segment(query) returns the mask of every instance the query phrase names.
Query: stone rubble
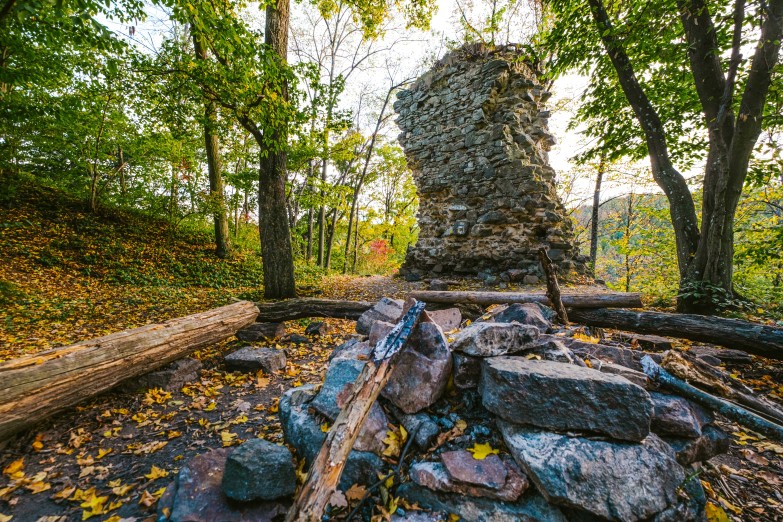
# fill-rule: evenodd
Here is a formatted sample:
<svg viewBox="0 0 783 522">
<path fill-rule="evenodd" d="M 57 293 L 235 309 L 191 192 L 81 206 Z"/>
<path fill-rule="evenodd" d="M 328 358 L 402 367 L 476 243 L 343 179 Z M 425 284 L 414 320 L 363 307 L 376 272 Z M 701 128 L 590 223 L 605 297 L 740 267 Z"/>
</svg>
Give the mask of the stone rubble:
<svg viewBox="0 0 783 522">
<path fill-rule="evenodd" d="M 232 371 L 251 372 L 256 372 L 262 370 L 267 373 L 271 373 L 285 368 L 286 364 L 286 356 L 284 351 L 266 347 L 259 347 L 247 346 L 231 353 L 224 357 L 224 361 L 228 370 Z"/>
<path fill-rule="evenodd" d="M 363 427 L 347 462 L 338 488 L 345 492 L 354 485 L 370 486 L 396 465 L 387 454 L 390 433 L 402 425 L 411 441 L 403 465 L 401 479 L 388 492 L 425 512 L 399 508 L 391 520 L 436 521 L 455 515 L 464 521 L 589 521 L 596 520 L 670 522 L 704 521 L 706 500 L 697 474 L 701 462 L 728 450 L 729 436 L 716 425 L 714 415 L 681 397 L 652 389 L 637 368 L 645 353 L 609 339 L 597 345 L 573 338 L 575 329 L 550 323 L 553 312 L 540 304 L 498 308 L 478 322 L 446 335 L 437 323 L 420 321 L 398 358 L 397 365 Z M 217 450 L 188 462 L 161 501 L 174 515 L 171 520 L 237 519 L 271 520 L 289 506 L 295 485 L 294 465 L 310 466 L 326 438 L 326 432 L 342 408 L 369 357 L 379 330 L 388 331 L 404 303 L 384 298 L 357 328 L 366 332 L 333 349 L 322 384 L 289 389 L 279 400 L 279 414 L 286 448 L 261 440 L 250 440 L 232 450 Z M 478 459 L 471 453 L 481 446 L 490 450 Z"/>
</svg>

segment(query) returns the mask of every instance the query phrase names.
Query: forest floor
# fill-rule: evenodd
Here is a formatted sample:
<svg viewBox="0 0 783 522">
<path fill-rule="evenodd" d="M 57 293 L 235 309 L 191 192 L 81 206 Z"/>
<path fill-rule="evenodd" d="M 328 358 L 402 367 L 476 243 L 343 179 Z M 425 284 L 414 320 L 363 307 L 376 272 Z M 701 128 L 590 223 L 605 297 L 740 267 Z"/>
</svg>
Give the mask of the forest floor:
<svg viewBox="0 0 783 522">
<path fill-rule="evenodd" d="M 231 339 L 194 353 L 204 366 L 199 380 L 171 393 L 156 389 L 105 393 L 41 423 L 36 428 L 13 439 L 0 450 L 0 522 L 61 522 L 91 519 L 111 522 L 154 521 L 157 499 L 185 461 L 212 448 L 235 445 L 258 436 L 277 442 L 282 440 L 276 402 L 285 390 L 302 384 L 321 382 L 328 354 L 354 332 L 355 322 L 329 319 L 331 334 L 300 345 L 283 341 L 272 344 L 288 353 L 286 369 L 269 375 L 228 372 L 222 363 L 223 354 L 245 344 Z M 211 257 L 207 236 L 180 236 L 164 225 L 133 216 L 88 215 L 47 189 L 37 189 L 0 214 L 0 250 L 5 254 L 0 269 L 0 361 L 70 343 L 219 306 L 236 297 L 251 298 L 257 293 L 259 269 L 255 260 L 243 254 L 224 262 Z M 714 520 L 783 521 L 783 447 L 728 422 L 723 425 L 733 435 L 730 453 L 712 460 L 701 476 L 713 504 L 723 509 L 713 512 Z M 419 285 L 389 277 L 332 276 L 308 282 L 305 293 L 322 297 L 375 300 L 385 295 L 398 298 Z M 783 363 L 757 359 L 752 366 L 731 368 L 732 376 L 783 404 Z M 288 332 L 302 334 L 309 320 L 287 322 Z"/>
</svg>

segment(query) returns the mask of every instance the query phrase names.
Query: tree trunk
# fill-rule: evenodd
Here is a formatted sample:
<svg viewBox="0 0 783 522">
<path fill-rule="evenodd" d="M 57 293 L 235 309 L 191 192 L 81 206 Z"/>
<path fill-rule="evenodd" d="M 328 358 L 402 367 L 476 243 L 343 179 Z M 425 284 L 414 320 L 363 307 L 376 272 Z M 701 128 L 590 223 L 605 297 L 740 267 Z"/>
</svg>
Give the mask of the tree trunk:
<svg viewBox="0 0 783 522">
<path fill-rule="evenodd" d="M 297 298 L 270 303 L 262 302 L 255 303 L 260 310 L 256 321 L 277 323 L 304 318 L 323 317 L 356 320 L 365 312 L 375 306 L 372 302 L 335 300 L 308 298 Z"/>
<path fill-rule="evenodd" d="M 123 197 L 126 196 L 127 190 L 126 183 L 125 168 L 124 155 L 122 147 L 118 146 L 118 169 L 120 177 L 120 182 L 121 194 Z"/>
<path fill-rule="evenodd" d="M 255 135 L 261 149 L 259 185 L 259 200 L 260 238 L 264 277 L 264 296 L 268 299 L 296 297 L 293 256 L 287 212 L 285 187 L 287 174 L 287 155 L 285 151 L 287 140 L 287 122 L 282 122 L 271 131 L 271 136 Z M 286 62 L 287 58 L 289 13 L 289 0 L 277 0 L 267 5 L 266 12 L 265 44 L 277 53 L 282 62 Z M 288 100 L 288 91 L 284 88 L 283 98 Z"/>
<path fill-rule="evenodd" d="M 592 309 L 580 309 L 569 307 L 568 311 L 569 317 L 573 322 L 605 328 L 612 328 L 640 333 L 668 336 L 715 344 L 735 349 L 742 349 L 751 354 L 774 359 L 783 359 L 783 328 L 774 327 L 740 320 L 690 314 L 674 314 L 658 312 L 641 312 L 626 310 L 596 308 Z"/>
<path fill-rule="evenodd" d="M 216 309 L 134 329 L 0 363 L 0 395 L 3 399 L 0 409 L 0 442 L 15 433 L 28 428 L 45 418 L 90 397 L 110 389 L 124 380 L 146 373 L 189 354 L 197 349 L 230 337 L 240 329 L 254 323 L 258 310 L 252 302 L 243 301 Z"/>
<path fill-rule="evenodd" d="M 606 162 L 605 155 L 602 153 L 597 172 L 593 200 L 591 223 L 590 259 L 593 276 L 595 273 L 597 258 L 598 235 L 599 221 L 600 199 L 601 188 L 603 176 L 606 168 Z"/>
</svg>

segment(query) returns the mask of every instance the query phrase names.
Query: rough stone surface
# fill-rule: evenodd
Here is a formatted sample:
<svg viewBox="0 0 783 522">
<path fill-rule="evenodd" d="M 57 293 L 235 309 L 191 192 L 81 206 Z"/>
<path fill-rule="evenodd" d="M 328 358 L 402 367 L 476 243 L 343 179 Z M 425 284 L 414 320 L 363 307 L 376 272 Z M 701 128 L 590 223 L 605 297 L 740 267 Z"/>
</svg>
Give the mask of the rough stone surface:
<svg viewBox="0 0 783 522">
<path fill-rule="evenodd" d="M 705 510 L 707 499 L 699 477 L 700 473 L 700 469 L 686 469 L 686 477 L 685 481 L 681 487 L 681 494 L 678 502 L 653 517 L 651 522 L 705 522 L 706 518 Z"/>
<path fill-rule="evenodd" d="M 322 419 L 311 413 L 309 401 L 313 398 L 315 393 L 312 386 L 306 386 L 289 390 L 281 397 L 279 405 L 279 413 L 285 441 L 296 449 L 297 458 L 305 458 L 306 466 L 310 466 L 320 449 L 326 437 L 326 433 L 321 430 Z M 384 461 L 375 453 L 354 449 L 347 460 L 345 469 L 342 475 L 339 486 L 344 492 L 354 484 L 371 485 L 377 481 L 377 470 L 383 469 Z"/>
<path fill-rule="evenodd" d="M 651 425 L 651 430 L 660 435 L 688 438 L 698 438 L 702 433 L 702 427 L 714 420 L 713 415 L 697 405 L 681 397 L 657 392 L 649 392 L 654 405 L 654 412 Z"/>
<path fill-rule="evenodd" d="M 368 343 L 357 339 L 351 339 L 335 348 L 331 355 L 329 357 L 329 361 L 344 359 L 356 359 L 368 357 L 372 350 Z"/>
<path fill-rule="evenodd" d="M 637 371 L 641 371 L 641 366 L 639 361 L 644 354 L 625 348 L 600 344 L 593 344 L 568 337 L 547 335 L 541 335 L 540 340 L 552 339 L 559 340 L 575 354 L 583 359 L 589 358 L 602 360 L 626 367 Z"/>
<path fill-rule="evenodd" d="M 286 336 L 286 341 L 295 344 L 306 344 L 310 342 L 309 338 L 303 335 L 294 333 Z"/>
<path fill-rule="evenodd" d="M 484 360 L 479 388 L 483 405 L 490 411 L 507 421 L 557 430 L 580 430 L 601 433 L 621 440 L 640 441 L 648 435 L 653 411 L 652 401 L 645 390 L 623 378 L 572 365 L 546 361 L 528 360 L 517 357 L 496 357 Z"/>
<path fill-rule="evenodd" d="M 432 291 L 448 291 L 449 287 L 448 282 L 438 279 L 431 279 L 428 285 L 428 289 Z"/>
<path fill-rule="evenodd" d="M 587 357 L 586 360 L 588 360 L 592 368 L 601 372 L 619 376 L 624 378 L 637 385 L 648 390 L 651 385 L 648 381 L 646 374 L 623 366 L 591 357 Z"/>
<path fill-rule="evenodd" d="M 672 341 L 664 337 L 653 335 L 647 335 L 624 332 L 620 332 L 613 335 L 613 338 L 620 341 L 630 343 L 639 349 L 657 351 L 665 351 L 673 348 Z"/>
<path fill-rule="evenodd" d="M 237 332 L 236 337 L 241 340 L 247 342 L 255 342 L 276 340 L 282 338 L 286 333 L 286 329 L 284 323 L 267 323 L 257 322 Z"/>
<path fill-rule="evenodd" d="M 505 323 L 516 322 L 538 328 L 540 332 L 547 332 L 552 326 L 551 320 L 555 315 L 553 310 L 545 306 L 534 303 L 515 303 L 493 311 L 491 321 L 499 323 Z"/>
<path fill-rule="evenodd" d="M 429 449 L 432 445 L 440 432 L 440 428 L 430 415 L 423 413 L 412 414 L 408 415 L 397 409 L 394 415 L 397 419 L 405 428 L 409 434 L 413 434 L 415 444 L 421 449 Z"/>
<path fill-rule="evenodd" d="M 505 483 L 509 473 L 500 457 L 494 454 L 490 454 L 483 459 L 475 459 L 471 453 L 465 450 L 454 450 L 445 452 L 440 455 L 442 461 L 449 476 L 456 481 L 476 485 L 481 485 L 491 489 L 501 489 Z"/>
<path fill-rule="evenodd" d="M 529 492 L 516 502 L 506 502 L 451 493 L 436 492 L 428 488 L 412 482 L 402 483 L 396 494 L 411 503 L 418 503 L 420 507 L 445 514 L 456 514 L 461 522 L 569 522 L 559 509 L 547 503 L 542 497 L 537 494 Z"/>
<path fill-rule="evenodd" d="M 695 462 L 708 460 L 717 455 L 728 452 L 730 444 L 730 439 L 727 433 L 718 427 L 710 424 L 702 427 L 702 435 L 696 439 L 688 438 L 679 438 L 667 437 L 664 439 L 675 451 L 678 462 L 683 465 L 687 465 Z"/>
<path fill-rule="evenodd" d="M 721 348 L 706 346 L 693 346 L 689 349 L 689 353 L 699 356 L 712 356 L 724 363 L 738 365 L 751 364 L 753 360 L 751 355 L 746 352 L 739 350 Z"/>
<path fill-rule="evenodd" d="M 443 463 L 439 462 L 420 462 L 410 467 L 410 476 L 413 481 L 434 491 L 463 494 L 475 497 L 481 497 L 512 502 L 517 500 L 528 487 L 527 477 L 512 464 L 506 469 L 502 462 L 499 463 L 501 470 L 505 472 L 503 476 L 503 482 L 497 487 L 484 486 L 476 483 L 461 482 L 452 477 Z"/>
<path fill-rule="evenodd" d="M 477 387 L 481 376 L 481 365 L 482 359 L 478 357 L 473 357 L 459 353 L 453 353 L 453 361 L 454 365 L 453 374 L 453 379 L 455 387 L 462 389 L 469 389 Z"/>
<path fill-rule="evenodd" d="M 544 360 L 569 364 L 575 364 L 579 366 L 586 366 L 583 360 L 579 358 L 559 340 L 548 339 L 542 342 L 538 342 L 531 348 L 525 350 L 525 356 L 531 355 Z"/>
<path fill-rule="evenodd" d="M 685 473 L 677 462 L 673 451 L 653 433 L 640 444 L 601 441 L 546 432 L 531 431 L 509 423 L 499 423 L 505 442 L 514 457 L 543 496 L 552 503 L 586 511 L 610 520 L 625 521 L 642 520 L 666 509 L 677 501 L 677 489 L 685 479 Z"/>
<path fill-rule="evenodd" d="M 453 351 L 463 353 L 467 355 L 481 357 L 492 357 L 520 352 L 531 345 L 539 336 L 539 330 L 532 326 L 515 323 L 502 323 L 480 322 L 471 325 L 461 331 L 455 338 L 451 345 Z"/>
<path fill-rule="evenodd" d="M 187 357 L 173 362 L 166 366 L 160 369 L 126 381 L 121 384 L 121 390 L 133 391 L 143 388 L 161 388 L 168 391 L 173 391 L 181 389 L 186 383 L 194 381 L 198 379 L 202 365 L 200 361 L 193 358 Z"/>
<path fill-rule="evenodd" d="M 322 321 L 316 321 L 309 323 L 305 330 L 306 335 L 319 337 L 328 334 L 331 329 L 329 325 Z"/>
<path fill-rule="evenodd" d="M 224 468 L 232 448 L 221 448 L 193 458 L 181 469 L 173 483 L 169 485 L 158 506 L 160 515 L 167 507 L 170 511 L 170 522 L 212 522 L 220 520 L 242 522 L 271 522 L 286 513 L 290 504 L 277 501 L 260 502 L 249 504 L 241 504 L 229 503 L 221 488 Z"/>
<path fill-rule="evenodd" d="M 547 128 L 549 113 L 540 107 L 549 95 L 538 82 L 536 72 L 521 60 L 516 46 L 493 48 L 464 48 L 450 53 L 408 89 L 400 92 L 394 106 L 399 115 L 397 122 L 402 131 L 399 137 L 416 182 L 420 199 L 418 222 L 420 229 L 417 245 L 409 248 L 401 274 L 417 273 L 440 277 L 450 274 L 483 274 L 487 283 L 496 283 L 500 273 L 513 269 L 522 270 L 532 275 L 541 274 L 536 250 L 545 245 L 561 253 L 556 261 L 563 275 L 586 272 L 585 258 L 579 256 L 573 237 L 573 229 L 555 190 L 555 172 L 548 164 L 548 151 L 554 142 Z"/>
<path fill-rule="evenodd" d="M 376 321 L 383 321 L 391 323 L 396 323 L 401 315 L 403 310 L 403 301 L 391 299 L 387 297 L 383 297 L 373 307 L 362 314 L 357 321 L 356 332 L 365 335 L 369 335 L 372 325 Z"/>
<path fill-rule="evenodd" d="M 405 347 L 397 357 L 394 368 L 387 384 L 381 392 L 382 396 L 406 413 L 410 414 L 415 413 L 435 403 L 444 393 L 451 373 L 452 365 L 452 356 L 446 339 L 440 327 L 434 323 L 423 322 L 418 324 Z"/>
<path fill-rule="evenodd" d="M 387 336 L 389 332 L 393 329 L 395 325 L 391 323 L 384 321 L 374 321 L 370 330 L 368 342 L 370 347 L 375 347 L 377 343 Z"/>
<path fill-rule="evenodd" d="M 462 319 L 462 314 L 458 308 L 450 308 L 442 310 L 436 310 L 432 311 L 428 310 L 427 312 L 433 322 L 435 322 L 445 332 L 449 332 L 456 329 L 460 326 Z"/>
<path fill-rule="evenodd" d="M 252 439 L 238 446 L 229 456 L 226 463 L 222 481 L 222 488 L 227 497 L 239 501 L 273 500 L 292 496 L 296 488 L 296 477 L 292 454 L 285 446 L 281 446 L 262 439 Z"/>
<path fill-rule="evenodd" d="M 259 348 L 248 346 L 226 355 L 224 359 L 227 369 L 231 371 L 254 372 L 261 370 L 267 373 L 271 373 L 285 368 L 286 364 L 286 356 L 284 351 L 266 347 Z"/>
</svg>

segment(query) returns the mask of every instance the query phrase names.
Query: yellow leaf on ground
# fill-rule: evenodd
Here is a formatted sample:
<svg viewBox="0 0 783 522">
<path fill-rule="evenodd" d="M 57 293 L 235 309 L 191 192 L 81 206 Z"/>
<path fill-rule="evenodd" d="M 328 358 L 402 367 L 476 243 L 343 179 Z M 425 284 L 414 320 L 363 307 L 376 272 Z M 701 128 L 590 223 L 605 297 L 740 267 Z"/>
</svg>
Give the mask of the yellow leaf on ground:
<svg viewBox="0 0 783 522">
<path fill-rule="evenodd" d="M 600 338 L 591 336 L 578 332 L 573 334 L 573 339 L 592 344 L 597 344 L 600 342 Z"/>
<path fill-rule="evenodd" d="M 156 498 L 146 490 L 144 490 L 138 503 L 146 507 L 150 507 L 157 502 L 157 498 Z"/>
<path fill-rule="evenodd" d="M 234 433 L 226 431 L 220 432 L 223 447 L 228 447 L 237 444 L 241 442 L 237 435 Z"/>
<path fill-rule="evenodd" d="M 0 522 L 8 522 L 12 520 L 13 519 L 13 515 L 6 515 L 2 513 L 0 513 Z"/>
<path fill-rule="evenodd" d="M 109 484 L 112 489 L 112 493 L 119 497 L 125 497 L 134 486 L 133 484 L 122 485 L 120 481 L 116 481 L 118 482 L 114 485 L 112 487 L 112 483 Z"/>
<path fill-rule="evenodd" d="M 169 472 L 154 465 L 152 465 L 151 470 L 148 474 L 144 475 L 144 477 L 150 480 L 154 480 L 168 476 Z"/>
<path fill-rule="evenodd" d="M 19 459 L 12 462 L 3 469 L 3 474 L 13 478 L 12 476 L 22 471 L 24 467 L 24 458 Z"/>
<path fill-rule="evenodd" d="M 384 456 L 393 457 L 399 457 L 401 449 L 400 444 L 400 438 L 398 434 L 394 431 L 388 429 L 386 438 L 383 439 L 384 444 L 386 444 L 386 449 L 382 452 Z"/>
<path fill-rule="evenodd" d="M 32 492 L 34 494 L 40 493 L 47 490 L 51 489 L 51 484 L 41 481 L 35 481 L 25 485 L 25 488 Z"/>
<path fill-rule="evenodd" d="M 706 517 L 709 522 L 731 522 L 730 519 L 726 513 L 721 507 L 716 505 L 712 503 L 707 503 L 705 509 Z"/>
<path fill-rule="evenodd" d="M 100 459 L 109 454 L 114 450 L 111 448 L 99 448 L 98 453 L 96 457 L 98 459 Z"/>
<path fill-rule="evenodd" d="M 329 431 L 330 427 L 329 423 L 327 421 L 320 426 L 321 431 L 325 433 L 326 433 Z"/>
<path fill-rule="evenodd" d="M 42 433 L 38 433 L 33 443 L 32 444 L 33 449 L 37 452 L 42 450 L 44 446 L 43 444 L 43 440 L 44 434 Z"/>
<path fill-rule="evenodd" d="M 473 458 L 477 460 L 481 460 L 485 459 L 488 455 L 493 454 L 498 454 L 500 450 L 492 448 L 489 443 L 483 444 L 475 443 L 473 447 L 467 450 L 473 454 Z"/>
</svg>

